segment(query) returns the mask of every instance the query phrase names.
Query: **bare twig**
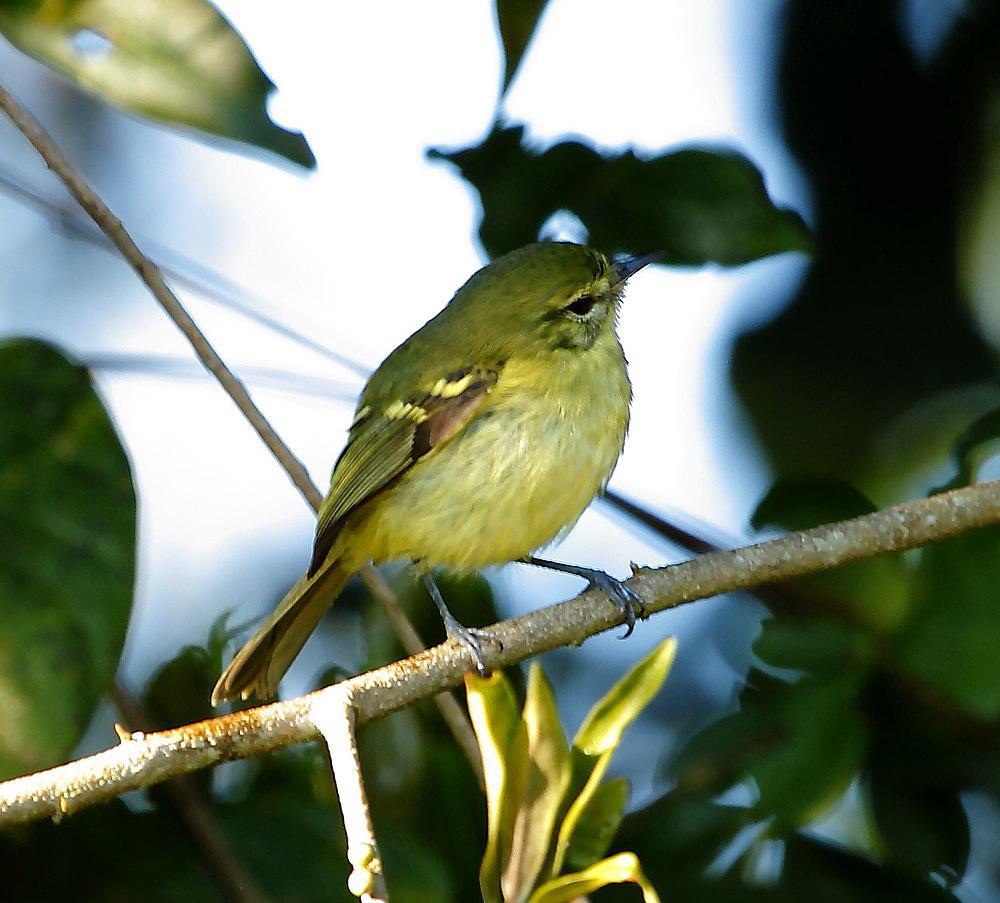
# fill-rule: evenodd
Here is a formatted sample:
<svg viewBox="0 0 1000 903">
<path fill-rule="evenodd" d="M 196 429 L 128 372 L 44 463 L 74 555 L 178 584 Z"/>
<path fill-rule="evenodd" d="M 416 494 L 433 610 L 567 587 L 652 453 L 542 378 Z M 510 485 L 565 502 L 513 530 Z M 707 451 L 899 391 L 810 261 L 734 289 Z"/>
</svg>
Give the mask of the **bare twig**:
<svg viewBox="0 0 1000 903">
<path fill-rule="evenodd" d="M 177 283 L 183 285 L 197 293 L 205 299 L 233 312 L 340 365 L 357 375 L 366 378 L 370 373 L 370 368 L 263 313 L 261 307 L 268 306 L 266 301 L 256 297 L 230 279 L 189 258 L 184 257 L 176 252 L 154 247 L 152 256 L 162 258 L 156 262 L 159 269 Z M 0 166 L 0 190 L 23 204 L 27 204 L 59 226 L 71 231 L 79 238 L 103 250 L 118 253 L 116 246 L 101 230 L 85 219 L 23 183 L 11 171 Z M 172 265 L 162 262 L 168 256 L 176 262 Z M 143 239 L 145 245 L 150 246 L 148 239 Z"/>
<path fill-rule="evenodd" d="M 77 201 L 133 268 L 167 314 L 176 324 L 208 371 L 213 374 L 312 508 L 317 512 L 324 498 L 302 464 L 278 435 L 251 398 L 244 386 L 229 369 L 164 280 L 160 270 L 137 246 L 120 221 L 66 158 L 40 124 L 4 87 L 0 84 L 0 107 L 33 146 L 48 166 L 59 178 Z M 392 593 L 369 564 L 358 572 L 362 580 L 380 600 Z M 453 732 L 459 719 L 467 723 L 467 717 L 456 706 L 443 702 L 438 706 L 450 710 L 446 720 Z M 456 732 L 456 739 L 466 754 L 470 752 L 467 739 L 472 730 L 471 725 Z M 407 619 L 404 612 L 400 608 L 392 621 L 395 625 Z M 481 767 L 477 754 L 468 759 L 479 775 Z M 407 637 L 401 637 L 404 645 L 417 634 L 411 623 Z"/>
<path fill-rule="evenodd" d="M 198 791 L 188 775 L 179 775 L 165 782 L 164 788 L 171 810 L 188 831 L 209 873 L 218 885 L 225 899 L 234 903 L 263 903 L 267 899 L 235 855 L 227 838 L 214 819 L 207 802 Z M 117 681 L 112 684 L 111 697 L 127 727 L 125 734 L 149 729 L 150 725 L 138 702 L 123 684 Z"/>
<path fill-rule="evenodd" d="M 691 529 L 668 520 L 610 489 L 606 488 L 599 498 L 609 506 L 624 514 L 632 520 L 642 524 L 658 535 L 681 547 L 697 554 L 720 551 L 726 548 L 731 548 L 738 544 L 726 542 L 720 538 L 715 540 L 697 534 Z"/>
<path fill-rule="evenodd" d="M 347 844 L 347 855 L 353 869 L 348 881 L 349 891 L 366 903 L 386 903 L 387 899 L 383 880 L 382 867 L 364 784 L 355 732 L 355 713 L 349 691 L 349 683 L 340 684 L 344 691 L 327 693 L 312 706 L 312 720 L 327 743 L 345 829 Z"/>
<path fill-rule="evenodd" d="M 0 826 L 73 812 L 130 791 L 225 760 L 253 756 L 279 747 L 320 738 L 312 712 L 327 694 L 349 693 L 359 722 L 378 718 L 457 685 L 472 664 L 467 650 L 451 641 L 412 657 L 302 697 L 147 736 L 76 762 L 0 784 Z M 711 553 L 662 569 L 638 569 L 628 584 L 643 600 L 650 614 L 714 595 L 792 579 L 881 554 L 906 550 L 1000 522 L 1000 481 L 968 487 L 730 551 Z M 558 646 L 577 645 L 586 638 L 623 623 L 620 609 L 602 592 L 590 590 L 571 600 L 493 626 L 491 632 L 503 647 L 485 646 L 485 665 L 494 668 L 504 667 Z"/>
</svg>

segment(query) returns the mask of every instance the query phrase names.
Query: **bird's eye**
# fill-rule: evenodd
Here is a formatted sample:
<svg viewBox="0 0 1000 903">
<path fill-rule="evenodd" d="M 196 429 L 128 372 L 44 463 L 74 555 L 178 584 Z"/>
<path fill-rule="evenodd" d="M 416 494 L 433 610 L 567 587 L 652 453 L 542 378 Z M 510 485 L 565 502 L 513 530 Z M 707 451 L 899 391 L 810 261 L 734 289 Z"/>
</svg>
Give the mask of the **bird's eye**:
<svg viewBox="0 0 1000 903">
<path fill-rule="evenodd" d="M 568 312 L 576 316 L 583 317 L 587 316 L 593 309 L 597 302 L 597 299 L 589 295 L 582 295 L 564 308 Z"/>
</svg>

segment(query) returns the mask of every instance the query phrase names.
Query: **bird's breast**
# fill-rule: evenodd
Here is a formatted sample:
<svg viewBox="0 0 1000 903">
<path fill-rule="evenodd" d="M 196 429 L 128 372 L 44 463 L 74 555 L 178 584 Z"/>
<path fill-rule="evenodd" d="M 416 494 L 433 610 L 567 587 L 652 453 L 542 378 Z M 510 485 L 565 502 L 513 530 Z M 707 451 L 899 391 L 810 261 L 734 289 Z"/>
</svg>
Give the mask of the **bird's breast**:
<svg viewBox="0 0 1000 903">
<path fill-rule="evenodd" d="M 356 533 L 375 561 L 405 557 L 462 572 L 516 560 L 548 544 L 571 527 L 609 477 L 622 450 L 628 423 L 630 388 L 620 347 L 615 339 L 611 348 L 593 348 L 584 354 L 564 352 L 540 366 L 537 361 L 508 362 L 483 411 L 451 441 L 419 462 L 369 508 Z"/>
</svg>

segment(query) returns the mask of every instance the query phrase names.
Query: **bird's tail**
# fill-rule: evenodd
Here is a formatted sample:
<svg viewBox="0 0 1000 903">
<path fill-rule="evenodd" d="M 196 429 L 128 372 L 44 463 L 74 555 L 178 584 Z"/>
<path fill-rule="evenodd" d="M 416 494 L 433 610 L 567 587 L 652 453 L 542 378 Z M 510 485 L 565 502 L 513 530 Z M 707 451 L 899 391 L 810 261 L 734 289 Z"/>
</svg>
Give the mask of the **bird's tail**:
<svg viewBox="0 0 1000 903">
<path fill-rule="evenodd" d="M 326 611 L 334 601 L 353 572 L 345 563 L 332 559 L 311 577 L 303 577 L 294 585 L 252 638 L 241 648 L 220 677 L 212 693 L 212 705 L 239 695 L 245 700 L 252 694 L 262 700 L 273 697 L 279 682 Z"/>
</svg>

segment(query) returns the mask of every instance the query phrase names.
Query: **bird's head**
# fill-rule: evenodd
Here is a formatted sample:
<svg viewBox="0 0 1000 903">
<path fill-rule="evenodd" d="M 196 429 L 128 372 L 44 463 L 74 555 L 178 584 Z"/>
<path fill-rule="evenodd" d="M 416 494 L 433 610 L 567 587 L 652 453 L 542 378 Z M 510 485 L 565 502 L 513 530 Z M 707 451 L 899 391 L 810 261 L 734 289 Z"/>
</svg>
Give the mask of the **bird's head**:
<svg viewBox="0 0 1000 903">
<path fill-rule="evenodd" d="M 498 258 L 475 274 L 459 291 L 449 306 L 472 323 L 487 325 L 494 337 L 511 348 L 512 353 L 542 353 L 554 350 L 585 351 L 594 345 L 601 335 L 613 330 L 626 281 L 639 270 L 662 257 L 662 252 L 613 261 L 600 251 L 581 245 L 562 242 L 544 242 L 523 247 Z"/>
</svg>

